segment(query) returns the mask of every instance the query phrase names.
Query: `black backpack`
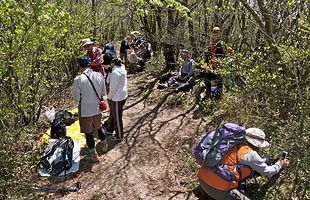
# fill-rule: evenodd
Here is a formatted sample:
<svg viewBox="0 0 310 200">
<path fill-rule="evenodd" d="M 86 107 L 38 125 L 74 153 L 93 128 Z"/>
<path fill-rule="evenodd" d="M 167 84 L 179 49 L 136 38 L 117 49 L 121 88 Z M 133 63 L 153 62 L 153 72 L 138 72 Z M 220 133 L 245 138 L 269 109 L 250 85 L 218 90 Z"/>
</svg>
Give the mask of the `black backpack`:
<svg viewBox="0 0 310 200">
<path fill-rule="evenodd" d="M 102 53 L 105 57 L 106 54 L 110 54 L 114 56 L 112 57 L 116 57 L 116 53 L 114 45 L 112 42 L 110 42 L 106 44 L 105 45 L 103 49 Z"/>
<path fill-rule="evenodd" d="M 71 168 L 73 161 L 73 152 L 74 144 L 73 140 L 69 137 L 60 137 L 59 139 L 55 141 L 56 142 L 51 145 L 47 146 L 42 157 L 40 159 L 39 163 L 39 167 L 49 173 L 50 175 L 55 176 L 59 175 L 62 171 L 67 171 Z"/>
<path fill-rule="evenodd" d="M 52 139 L 59 139 L 57 138 L 66 136 L 66 126 L 69 126 L 76 121 L 76 116 L 70 112 L 69 112 L 65 110 L 61 110 L 55 114 L 55 117 L 51 125 L 51 132 L 50 134 Z"/>
</svg>

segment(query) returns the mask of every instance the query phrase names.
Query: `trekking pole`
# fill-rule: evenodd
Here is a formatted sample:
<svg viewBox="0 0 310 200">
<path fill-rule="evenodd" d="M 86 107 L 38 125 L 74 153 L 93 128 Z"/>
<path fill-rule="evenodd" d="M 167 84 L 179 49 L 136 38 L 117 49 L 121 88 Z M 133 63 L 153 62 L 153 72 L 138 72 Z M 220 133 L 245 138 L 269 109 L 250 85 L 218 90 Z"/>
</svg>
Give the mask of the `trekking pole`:
<svg viewBox="0 0 310 200">
<path fill-rule="evenodd" d="M 66 187 L 59 188 L 56 192 L 61 194 L 63 197 L 66 193 L 75 192 L 76 192 L 80 190 L 81 189 L 81 185 L 79 181 L 76 183 L 76 186 L 74 188 Z"/>
<path fill-rule="evenodd" d="M 43 186 L 37 185 L 33 185 L 31 189 L 35 190 L 39 190 L 45 192 L 49 192 L 58 193 L 62 195 L 63 196 L 67 193 L 74 192 L 78 192 L 81 188 L 81 184 L 78 180 L 78 183 L 77 181 L 75 187 L 62 187 L 60 188 L 54 187 L 47 185 Z"/>
</svg>

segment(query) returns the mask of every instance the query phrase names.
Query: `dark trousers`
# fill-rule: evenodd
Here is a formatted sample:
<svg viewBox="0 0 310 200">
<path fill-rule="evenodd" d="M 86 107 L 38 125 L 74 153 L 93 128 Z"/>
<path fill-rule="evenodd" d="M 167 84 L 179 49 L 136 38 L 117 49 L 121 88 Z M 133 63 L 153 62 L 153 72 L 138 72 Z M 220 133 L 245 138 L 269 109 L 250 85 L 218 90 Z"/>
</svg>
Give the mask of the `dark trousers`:
<svg viewBox="0 0 310 200">
<path fill-rule="evenodd" d="M 113 133 L 114 130 L 115 132 L 115 136 L 117 139 L 121 139 L 124 137 L 123 122 L 122 118 L 123 114 L 123 107 L 126 101 L 126 99 L 121 101 L 116 101 L 108 100 L 109 107 L 110 109 L 110 113 L 109 117 L 105 123 L 104 122 L 104 127 L 105 127 L 107 132 Z"/>
<path fill-rule="evenodd" d="M 120 53 L 120 58 L 125 65 L 127 65 L 128 61 L 127 57 L 127 53 L 126 52 L 124 53 Z"/>
<path fill-rule="evenodd" d="M 95 147 L 95 142 L 94 138 L 93 133 L 87 133 L 85 134 L 87 147 L 90 149 L 94 149 Z M 106 138 L 105 134 L 102 128 L 102 127 L 96 131 L 98 131 L 98 136 L 101 141 L 104 141 Z"/>
<path fill-rule="evenodd" d="M 206 93 L 207 95 L 211 95 L 211 81 L 214 80 L 215 80 L 217 85 L 217 89 L 220 94 L 222 94 L 223 86 L 222 78 L 221 75 L 212 73 L 210 72 L 204 74 L 204 81 L 206 89 Z"/>
</svg>

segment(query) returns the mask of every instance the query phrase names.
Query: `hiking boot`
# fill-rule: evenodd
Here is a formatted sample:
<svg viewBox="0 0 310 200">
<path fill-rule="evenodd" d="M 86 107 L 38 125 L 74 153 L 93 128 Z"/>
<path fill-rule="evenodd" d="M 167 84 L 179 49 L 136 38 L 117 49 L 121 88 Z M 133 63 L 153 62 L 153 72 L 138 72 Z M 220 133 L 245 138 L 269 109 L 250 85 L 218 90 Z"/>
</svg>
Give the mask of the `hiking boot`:
<svg viewBox="0 0 310 200">
<path fill-rule="evenodd" d="M 99 147 L 102 152 L 102 153 L 106 153 L 107 152 L 109 147 L 108 146 L 107 140 L 104 140 L 99 143 Z"/>
<path fill-rule="evenodd" d="M 92 151 L 94 152 L 90 152 L 90 156 L 92 161 L 96 163 L 96 162 L 100 162 L 99 161 L 96 151 Z"/>
<path fill-rule="evenodd" d="M 168 88 L 168 84 L 166 83 L 158 83 L 158 89 L 164 89 Z"/>
<path fill-rule="evenodd" d="M 112 136 L 113 134 L 113 132 L 109 132 L 107 131 L 105 132 L 106 136 Z"/>
<path fill-rule="evenodd" d="M 115 137 L 117 136 L 112 135 L 110 138 L 112 141 L 119 142 L 123 141 L 123 138 Z"/>
</svg>

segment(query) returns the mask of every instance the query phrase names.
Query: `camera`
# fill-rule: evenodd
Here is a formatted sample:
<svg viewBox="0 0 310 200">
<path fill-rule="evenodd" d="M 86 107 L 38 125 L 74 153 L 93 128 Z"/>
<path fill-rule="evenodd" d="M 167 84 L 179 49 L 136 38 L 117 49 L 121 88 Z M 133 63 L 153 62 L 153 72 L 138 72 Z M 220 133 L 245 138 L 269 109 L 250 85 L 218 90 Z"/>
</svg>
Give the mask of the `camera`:
<svg viewBox="0 0 310 200">
<path fill-rule="evenodd" d="M 282 160 L 287 158 L 288 152 L 284 151 L 283 150 L 281 157 Z"/>
</svg>

